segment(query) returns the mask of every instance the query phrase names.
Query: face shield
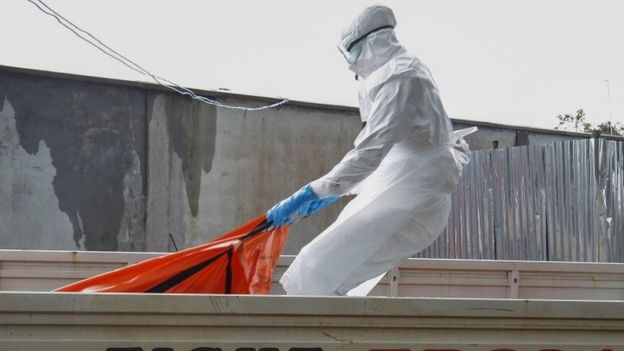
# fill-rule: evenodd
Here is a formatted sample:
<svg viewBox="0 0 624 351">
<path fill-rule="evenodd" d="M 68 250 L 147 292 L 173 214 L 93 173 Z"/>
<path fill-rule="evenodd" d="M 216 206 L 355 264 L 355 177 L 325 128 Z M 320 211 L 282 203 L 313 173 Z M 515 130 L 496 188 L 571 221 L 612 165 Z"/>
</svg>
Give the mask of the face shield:
<svg viewBox="0 0 624 351">
<path fill-rule="evenodd" d="M 342 43 L 338 45 L 338 48 L 341 53 L 349 65 L 354 65 L 361 53 L 363 48 L 363 41 L 360 41 L 351 47 L 350 51 L 342 45 Z"/>
<path fill-rule="evenodd" d="M 338 48 L 341 53 L 349 65 L 354 65 L 362 51 L 366 37 L 374 33 L 384 29 L 393 29 L 393 26 L 387 25 L 389 26 L 382 26 L 374 29 L 366 33 L 352 42 L 346 46 L 344 41 L 339 43 Z"/>
</svg>

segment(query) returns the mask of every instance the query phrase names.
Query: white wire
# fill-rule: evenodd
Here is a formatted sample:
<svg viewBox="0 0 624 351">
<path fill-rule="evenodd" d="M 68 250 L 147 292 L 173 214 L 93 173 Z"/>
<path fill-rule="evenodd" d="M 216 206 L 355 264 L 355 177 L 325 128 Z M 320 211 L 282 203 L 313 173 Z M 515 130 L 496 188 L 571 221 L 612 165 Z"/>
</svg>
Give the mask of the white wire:
<svg viewBox="0 0 624 351">
<path fill-rule="evenodd" d="M 272 104 L 254 108 L 224 104 L 210 98 L 198 94 L 169 80 L 154 74 L 128 58 L 111 48 L 103 42 L 87 31 L 79 27 L 53 9 L 41 0 L 26 0 L 35 6 L 42 12 L 56 19 L 58 23 L 70 31 L 75 35 L 108 56 L 118 61 L 134 71 L 140 74 L 148 76 L 153 79 L 156 83 L 180 94 L 188 96 L 195 100 L 212 105 L 224 108 L 237 110 L 250 111 L 256 111 L 279 107 L 287 103 L 289 99 L 284 99 L 278 102 Z"/>
</svg>

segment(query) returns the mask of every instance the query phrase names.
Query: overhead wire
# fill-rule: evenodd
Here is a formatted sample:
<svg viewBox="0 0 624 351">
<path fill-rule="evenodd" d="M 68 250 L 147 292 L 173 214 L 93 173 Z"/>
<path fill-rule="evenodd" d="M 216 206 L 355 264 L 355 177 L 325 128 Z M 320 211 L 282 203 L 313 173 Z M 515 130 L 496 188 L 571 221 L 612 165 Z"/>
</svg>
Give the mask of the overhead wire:
<svg viewBox="0 0 624 351">
<path fill-rule="evenodd" d="M 224 104 L 216 100 L 197 94 L 191 90 L 162 77 L 152 73 L 137 63 L 123 55 L 109 46 L 89 32 L 76 25 L 68 19 L 53 9 L 42 0 L 25 0 L 32 4 L 43 13 L 54 18 L 60 24 L 78 37 L 103 53 L 121 63 L 130 69 L 142 75 L 148 76 L 158 84 L 173 91 L 204 103 L 228 109 L 247 111 L 259 111 L 278 107 L 287 103 L 289 99 L 284 99 L 275 103 L 258 107 L 247 107 Z"/>
</svg>

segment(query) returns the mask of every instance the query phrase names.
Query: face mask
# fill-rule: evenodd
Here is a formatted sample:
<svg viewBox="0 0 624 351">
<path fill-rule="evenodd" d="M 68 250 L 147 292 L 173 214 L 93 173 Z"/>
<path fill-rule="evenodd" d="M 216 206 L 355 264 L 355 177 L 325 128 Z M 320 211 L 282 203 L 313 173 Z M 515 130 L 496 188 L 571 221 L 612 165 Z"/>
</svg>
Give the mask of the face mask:
<svg viewBox="0 0 624 351">
<path fill-rule="evenodd" d="M 352 47 L 350 51 L 346 51 L 348 50 L 342 45 L 339 45 L 338 48 L 340 52 L 341 52 L 348 64 L 352 65 L 356 62 L 362 51 L 363 47 L 363 40 Z"/>
</svg>

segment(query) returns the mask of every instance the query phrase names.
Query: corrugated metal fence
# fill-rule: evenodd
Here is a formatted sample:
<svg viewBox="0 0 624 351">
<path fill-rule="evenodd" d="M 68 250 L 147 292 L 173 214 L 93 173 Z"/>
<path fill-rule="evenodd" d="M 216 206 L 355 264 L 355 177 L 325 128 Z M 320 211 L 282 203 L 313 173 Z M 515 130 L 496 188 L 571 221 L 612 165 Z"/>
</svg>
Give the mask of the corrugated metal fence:
<svg viewBox="0 0 624 351">
<path fill-rule="evenodd" d="M 624 262 L 624 142 L 604 139 L 590 139 L 559 142 L 550 144 L 471 152 L 471 163 L 466 167 L 463 180 L 453 198 L 453 206 L 447 230 L 431 247 L 416 256 L 420 257 L 443 258 L 572 261 Z"/>
</svg>

